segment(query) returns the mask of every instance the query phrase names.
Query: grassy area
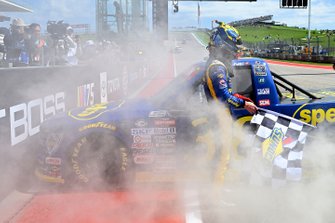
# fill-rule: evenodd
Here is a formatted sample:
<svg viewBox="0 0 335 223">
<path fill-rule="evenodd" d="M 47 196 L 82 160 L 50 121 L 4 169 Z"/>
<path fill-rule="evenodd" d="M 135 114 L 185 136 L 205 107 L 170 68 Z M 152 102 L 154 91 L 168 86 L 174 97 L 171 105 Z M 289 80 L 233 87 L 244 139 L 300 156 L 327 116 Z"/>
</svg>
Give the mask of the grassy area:
<svg viewBox="0 0 335 223">
<path fill-rule="evenodd" d="M 259 27 L 255 28 L 255 26 L 246 26 L 242 27 L 239 27 L 238 29 L 243 40 L 243 41 L 251 43 L 264 42 L 268 43 L 273 41 L 276 40 L 282 40 L 291 42 L 292 40 L 295 41 L 299 41 L 306 36 L 306 31 L 301 29 L 295 29 L 288 27 L 279 27 L 273 26 L 263 27 Z"/>
<path fill-rule="evenodd" d="M 207 45 L 209 41 L 209 34 L 205 32 L 204 32 L 197 31 L 193 32 L 197 37 L 203 44 Z"/>
<path fill-rule="evenodd" d="M 297 45 L 306 45 L 307 43 L 308 30 L 300 28 L 295 27 L 275 26 L 241 26 L 237 28 L 242 38 L 243 42 L 250 44 L 255 44 L 259 43 L 266 44 L 276 41 L 283 41 L 288 44 Z M 320 45 L 324 48 L 328 48 L 328 43 L 330 47 L 335 47 L 335 34 L 327 36 L 326 32 L 323 32 L 315 30 L 311 30 L 311 46 L 315 46 Z M 200 39 L 202 39 L 208 43 L 208 36 L 206 33 L 196 32 Z"/>
<path fill-rule="evenodd" d="M 208 33 L 197 31 L 198 32 L 193 32 L 197 37 L 198 39 L 204 43 L 208 43 L 209 39 L 209 37 Z M 323 65 L 328 66 L 333 64 L 327 63 L 321 63 L 298 61 L 290 60 L 286 60 L 286 61 L 294 63 L 318 65 Z M 275 26 L 274 26 L 273 30 L 278 30 L 282 32 L 284 31 L 286 32 L 291 29 L 295 32 L 298 33 L 300 32 L 298 31 L 295 30 L 298 29 L 296 28 L 285 27 L 288 29 L 282 29 Z M 281 61 L 283 60 L 275 59 L 270 59 L 273 60 Z M 253 31 L 251 32 L 256 33 L 258 33 L 258 30 L 257 32 Z M 244 40 L 244 38 L 242 35 L 242 39 Z M 251 29 L 250 26 L 249 29 Z M 239 30 L 241 30 L 240 28 Z M 244 31 L 246 31 L 245 29 Z M 246 33 L 248 33 L 247 31 Z M 287 33 L 286 35 L 288 35 Z M 249 35 L 250 37 L 250 34 Z"/>
<path fill-rule="evenodd" d="M 306 45 L 307 43 L 308 30 L 299 28 L 292 27 L 276 26 L 257 26 L 259 27 L 251 26 L 242 26 L 237 28 L 238 29 L 242 38 L 244 42 L 251 43 L 260 43 L 258 42 L 269 43 L 275 41 L 284 41 L 289 44 L 300 45 Z M 335 47 L 335 34 L 327 36 L 326 32 L 316 31 L 318 30 L 311 30 L 311 45 L 315 47 L 318 43 L 324 48 L 328 48 L 328 42 L 330 47 Z"/>
</svg>

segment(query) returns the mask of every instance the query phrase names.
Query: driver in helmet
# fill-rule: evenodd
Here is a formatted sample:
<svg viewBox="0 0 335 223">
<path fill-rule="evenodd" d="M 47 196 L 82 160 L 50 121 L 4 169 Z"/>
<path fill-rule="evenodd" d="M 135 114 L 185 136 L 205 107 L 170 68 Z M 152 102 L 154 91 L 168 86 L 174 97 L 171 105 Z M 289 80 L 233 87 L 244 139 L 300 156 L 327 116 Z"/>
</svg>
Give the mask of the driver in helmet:
<svg viewBox="0 0 335 223">
<path fill-rule="evenodd" d="M 241 39 L 237 29 L 222 22 L 215 21 L 219 26 L 214 29 L 210 37 L 210 41 L 207 47 L 209 54 L 209 58 L 207 62 L 207 67 L 206 72 L 203 78 L 205 94 L 208 101 L 216 101 L 225 104 L 224 108 L 217 117 L 218 117 L 217 123 L 221 126 L 218 130 L 222 138 L 218 141 L 222 142 L 220 155 L 218 155 L 218 162 L 215 169 L 214 180 L 218 185 L 223 184 L 230 161 L 231 149 L 235 147 L 232 138 L 233 134 L 230 128 L 226 128 L 233 123 L 232 119 L 228 110 L 229 105 L 239 108 L 245 108 L 249 113 L 253 114 L 257 112 L 257 106 L 248 98 L 232 93 L 230 79 L 232 75 L 232 60 L 237 57 L 238 49 L 237 45 L 241 45 Z"/>
<path fill-rule="evenodd" d="M 209 51 L 209 58 L 207 62 L 207 68 L 206 73 L 204 79 L 204 83 L 206 96 L 208 100 L 217 100 L 233 106 L 239 108 L 244 108 L 252 114 L 256 113 L 257 109 L 256 105 L 249 99 L 239 95 L 232 93 L 231 89 L 230 80 L 230 76 L 232 76 L 232 68 L 231 64 L 233 59 L 237 58 L 238 49 L 237 45 L 240 45 L 242 43 L 241 38 L 237 30 L 233 27 L 222 22 L 215 20 L 215 21 L 219 26 L 214 29 L 210 37 L 210 41 L 206 49 Z"/>
</svg>

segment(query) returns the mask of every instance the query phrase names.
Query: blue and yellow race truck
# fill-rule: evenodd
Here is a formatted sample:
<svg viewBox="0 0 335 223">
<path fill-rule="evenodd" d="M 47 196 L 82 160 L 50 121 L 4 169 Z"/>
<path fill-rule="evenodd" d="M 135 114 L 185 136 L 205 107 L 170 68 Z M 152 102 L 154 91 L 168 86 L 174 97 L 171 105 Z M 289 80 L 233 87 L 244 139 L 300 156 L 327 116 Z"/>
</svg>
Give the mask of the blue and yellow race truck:
<svg viewBox="0 0 335 223">
<path fill-rule="evenodd" d="M 205 98 L 202 79 L 206 70 L 206 62 L 200 62 L 175 78 L 157 93 L 148 98 L 127 99 L 86 107 L 76 108 L 47 120 L 42 125 L 38 144 L 34 146 L 36 158 L 35 174 L 39 180 L 59 184 L 99 184 L 103 181 L 113 185 L 133 179 L 137 181 L 158 181 L 163 182 L 172 181 L 177 178 L 184 180 L 189 176 L 199 179 L 211 178 L 215 169 L 220 168 L 220 152 L 226 138 L 231 136 L 223 135 L 221 131 L 227 130 L 227 123 L 222 124 L 220 119 L 230 114 L 218 112 Z M 266 61 L 258 58 L 241 58 L 232 61 L 234 76 L 232 80 L 233 91 L 253 100 L 257 106 L 284 114 L 314 125 L 326 124 L 331 127 L 335 119 L 335 98 L 325 97 L 318 97 L 271 71 Z M 228 108 L 235 123 L 243 125 L 249 124 L 252 116 L 243 108 L 232 108 Z M 209 167 L 212 171 L 207 171 Z"/>
</svg>

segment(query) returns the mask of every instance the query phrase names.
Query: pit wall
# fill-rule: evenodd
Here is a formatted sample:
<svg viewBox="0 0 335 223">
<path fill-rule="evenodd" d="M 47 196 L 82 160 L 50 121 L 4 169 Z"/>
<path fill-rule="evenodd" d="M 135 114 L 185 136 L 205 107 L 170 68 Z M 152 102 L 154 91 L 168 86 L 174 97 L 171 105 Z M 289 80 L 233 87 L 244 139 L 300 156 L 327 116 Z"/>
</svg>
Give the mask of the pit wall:
<svg viewBox="0 0 335 223">
<path fill-rule="evenodd" d="M 141 86 L 146 81 L 148 69 L 145 64 L 110 63 L 103 66 L 88 65 L 76 66 L 42 67 L 10 68 L 0 69 L 0 95 L 0 154 L 20 146 L 30 137 L 36 135 L 40 130 L 41 123 L 45 120 L 60 112 L 63 112 L 75 107 L 88 106 L 98 103 L 102 103 L 125 98 Z"/>
</svg>

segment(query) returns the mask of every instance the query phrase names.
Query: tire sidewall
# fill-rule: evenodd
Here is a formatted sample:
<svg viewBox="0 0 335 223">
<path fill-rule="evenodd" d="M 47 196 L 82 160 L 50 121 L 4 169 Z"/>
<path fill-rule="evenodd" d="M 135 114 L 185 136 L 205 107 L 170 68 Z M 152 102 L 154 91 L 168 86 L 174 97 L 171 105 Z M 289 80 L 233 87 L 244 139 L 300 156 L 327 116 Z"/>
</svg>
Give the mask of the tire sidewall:
<svg viewBox="0 0 335 223">
<path fill-rule="evenodd" d="M 96 185 L 107 184 L 115 186 L 118 186 L 124 183 L 129 174 L 131 163 L 131 155 L 129 151 L 120 140 L 110 135 L 101 133 L 93 133 L 88 135 L 82 136 L 75 141 L 70 147 L 68 153 L 68 159 L 66 171 L 67 179 L 71 184 L 87 186 L 90 185 Z M 92 142 L 92 135 L 97 138 L 95 142 Z M 114 142 L 109 147 L 110 142 Z M 100 146 L 104 148 L 94 148 Z M 89 155 L 93 153 L 93 157 Z M 97 174 L 93 172 L 97 170 Z"/>
</svg>

